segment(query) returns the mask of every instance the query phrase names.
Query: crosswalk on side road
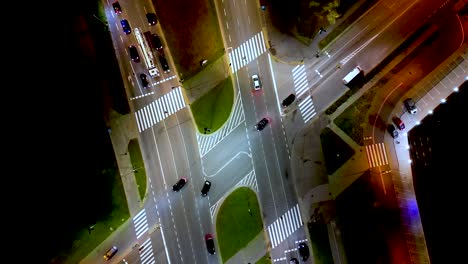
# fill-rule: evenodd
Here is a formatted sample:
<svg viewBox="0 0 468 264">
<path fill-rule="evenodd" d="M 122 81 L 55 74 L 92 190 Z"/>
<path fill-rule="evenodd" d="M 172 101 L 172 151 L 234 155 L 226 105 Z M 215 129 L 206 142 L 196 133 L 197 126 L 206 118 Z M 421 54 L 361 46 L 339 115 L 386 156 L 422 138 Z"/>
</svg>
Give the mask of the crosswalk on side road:
<svg viewBox="0 0 468 264">
<path fill-rule="evenodd" d="M 304 65 L 297 65 L 292 71 L 294 85 L 296 96 L 300 102 L 298 103 L 298 107 L 303 119 L 304 123 L 308 122 L 317 114 L 315 109 L 313 103 L 311 96 L 307 96 L 303 98 L 301 97 L 309 92 L 309 83 L 307 79 L 307 75 L 306 74 Z"/>
<path fill-rule="evenodd" d="M 383 143 L 376 143 L 378 144 L 374 144 L 365 146 L 366 150 L 367 157 L 369 165 L 369 169 L 370 168 L 386 165 L 389 163 L 388 160 L 386 153 L 385 144 Z"/>
</svg>

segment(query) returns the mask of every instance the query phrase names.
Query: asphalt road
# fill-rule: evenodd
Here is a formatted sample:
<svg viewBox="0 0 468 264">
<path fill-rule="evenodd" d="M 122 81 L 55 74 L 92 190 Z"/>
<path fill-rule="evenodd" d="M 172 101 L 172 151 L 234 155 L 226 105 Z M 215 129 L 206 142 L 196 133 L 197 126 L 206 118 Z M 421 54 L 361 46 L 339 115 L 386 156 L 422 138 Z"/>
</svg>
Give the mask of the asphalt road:
<svg viewBox="0 0 468 264">
<path fill-rule="evenodd" d="M 187 108 L 175 111 L 158 122 L 150 123 L 147 129 L 140 132 L 139 138 L 149 180 L 149 195 L 136 215 L 145 215 L 145 221 L 140 218 L 134 219 L 135 234 L 131 234 L 130 230 L 116 240 L 125 248 L 132 248 L 127 258 L 133 260 L 139 255 L 144 262 L 156 259 L 162 263 L 220 263 L 219 257 L 207 255 L 203 238 L 205 233 L 214 233 L 212 214 L 221 199 L 238 184 L 246 184 L 257 190 L 269 239 L 272 259 L 287 259 L 294 255 L 297 242 L 308 238 L 302 221 L 296 222 L 290 216 L 298 202 L 294 189 L 287 176 L 290 171 L 289 149 L 297 131 L 308 124 L 301 119 L 293 120 L 286 128 L 278 107 L 278 98 L 283 98 L 290 93 L 293 79 L 281 80 L 281 86 L 277 87 L 272 72 L 270 59 L 265 49 L 258 6 L 253 2 L 218 1 L 217 6 L 226 48 L 234 60 L 231 68 L 235 82 L 237 115 L 233 117 L 222 140 L 212 143 L 200 143 Z M 312 94 L 316 111 L 322 111 L 346 90 L 340 81 L 354 65 L 362 65 L 365 71 L 372 69 L 444 2 L 439 0 L 394 3 L 390 1 L 381 1 L 326 50 L 330 57 L 323 55 L 321 60 L 307 61 L 304 69 L 309 81 L 309 91 L 304 97 Z M 131 44 L 137 44 L 132 34 L 126 35 L 122 32 L 119 21 L 114 15 L 110 15 L 113 19 L 110 27 L 119 56 L 119 63 L 122 71 L 128 78 L 124 78 L 133 111 L 148 114 L 148 110 L 141 110 L 164 95 L 171 93 L 178 83 L 173 72 L 155 80 L 151 89 L 144 91 L 135 76 L 145 70 L 143 61 L 138 64 L 130 62 L 126 47 Z M 144 19 L 145 3 L 133 3 L 120 1 L 125 12 L 120 16 L 128 18 L 132 27 L 150 28 Z M 250 78 L 253 73 L 259 74 L 263 84 L 262 91 L 253 93 Z M 208 199 L 200 196 L 200 189 L 205 178 L 214 182 Z M 182 175 L 190 181 L 179 193 L 172 192 L 171 187 Z M 261 133 L 252 128 L 264 115 L 273 120 Z M 149 233 L 157 224 L 162 228 Z M 151 32 L 160 32 L 158 24 Z M 170 50 L 166 46 L 165 53 L 170 54 Z M 144 251 L 139 250 L 141 245 L 145 245 Z M 139 244 L 134 248 L 129 246 Z"/>
</svg>

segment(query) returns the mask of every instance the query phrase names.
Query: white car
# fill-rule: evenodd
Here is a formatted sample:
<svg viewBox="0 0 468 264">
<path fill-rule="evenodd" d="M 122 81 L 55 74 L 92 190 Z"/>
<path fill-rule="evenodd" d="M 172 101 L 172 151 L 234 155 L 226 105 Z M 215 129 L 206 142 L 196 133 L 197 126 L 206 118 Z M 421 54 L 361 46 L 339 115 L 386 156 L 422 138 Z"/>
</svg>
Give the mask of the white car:
<svg viewBox="0 0 468 264">
<path fill-rule="evenodd" d="M 261 85 L 260 81 L 259 76 L 255 74 L 256 75 L 252 75 L 252 79 L 253 85 L 255 90 L 259 90 L 261 89 Z"/>
</svg>

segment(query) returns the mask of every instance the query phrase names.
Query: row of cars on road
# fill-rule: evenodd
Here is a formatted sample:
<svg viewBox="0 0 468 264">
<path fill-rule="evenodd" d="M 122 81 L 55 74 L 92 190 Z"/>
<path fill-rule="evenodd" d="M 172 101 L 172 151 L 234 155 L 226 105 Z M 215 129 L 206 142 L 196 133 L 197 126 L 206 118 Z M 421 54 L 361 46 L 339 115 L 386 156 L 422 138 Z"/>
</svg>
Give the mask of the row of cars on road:
<svg viewBox="0 0 468 264">
<path fill-rule="evenodd" d="M 205 242 L 207 250 L 210 255 L 212 255 L 216 254 L 215 245 L 213 235 L 208 233 L 209 234 L 205 234 Z M 184 186 L 188 183 L 188 179 L 185 177 L 181 177 L 172 187 L 173 192 L 178 192 L 183 189 Z M 107 250 L 103 257 L 105 261 L 106 260 L 110 260 L 118 251 L 118 248 L 115 246 L 113 246 Z M 207 196 L 209 191 L 211 188 L 211 182 L 207 180 L 206 179 L 201 190 L 201 195 L 203 196 Z"/>
<path fill-rule="evenodd" d="M 212 255 L 216 253 L 215 248 L 214 239 L 212 235 L 210 234 L 206 234 L 205 237 L 205 241 L 208 253 Z M 172 189 L 174 192 L 178 192 L 188 183 L 188 179 L 186 177 L 182 177 L 173 185 Z M 203 196 L 207 196 L 209 191 L 211 188 L 211 182 L 207 180 L 205 180 L 201 190 L 201 195 Z"/>
<path fill-rule="evenodd" d="M 205 243 L 209 254 L 212 255 L 216 254 L 215 245 L 213 235 L 208 233 L 209 234 L 205 234 Z M 104 260 L 108 261 L 109 260 L 113 257 L 115 256 L 118 251 L 118 248 L 115 246 L 110 247 L 103 256 Z"/>
<path fill-rule="evenodd" d="M 262 131 L 270 122 L 271 124 L 271 119 L 268 117 L 264 117 L 253 127 L 258 131 Z M 258 74 L 253 74 L 251 77 L 253 87 L 254 91 L 258 91 L 262 89 L 262 85 L 259 77 Z M 291 94 L 283 100 L 281 104 L 282 107 L 285 108 L 292 104 L 295 100 L 296 98 L 294 94 Z"/>
<path fill-rule="evenodd" d="M 172 190 L 175 192 L 179 192 L 188 182 L 188 180 L 186 177 L 182 177 L 172 186 Z M 211 188 L 211 182 L 207 180 L 205 180 L 201 190 L 201 195 L 203 196 L 207 196 L 209 191 Z"/>
<path fill-rule="evenodd" d="M 158 34 L 153 34 L 148 31 L 144 34 L 147 42 L 152 51 L 156 52 L 162 69 L 165 73 L 169 73 L 170 71 L 169 65 L 167 60 L 164 55 L 162 41 Z M 138 63 L 141 61 L 137 46 L 135 45 L 129 45 L 128 50 L 131 59 L 134 63 Z M 123 31 L 126 35 L 130 35 L 132 33 L 132 29 L 128 20 L 123 18 L 120 21 L 121 26 Z M 145 14 L 149 26 L 153 26 L 157 24 L 157 17 L 155 13 L 149 12 Z M 150 85 L 146 73 L 139 74 L 141 84 L 144 88 L 148 88 Z M 119 2 L 117 0 L 111 4 L 116 15 L 122 15 L 122 8 Z"/>
</svg>

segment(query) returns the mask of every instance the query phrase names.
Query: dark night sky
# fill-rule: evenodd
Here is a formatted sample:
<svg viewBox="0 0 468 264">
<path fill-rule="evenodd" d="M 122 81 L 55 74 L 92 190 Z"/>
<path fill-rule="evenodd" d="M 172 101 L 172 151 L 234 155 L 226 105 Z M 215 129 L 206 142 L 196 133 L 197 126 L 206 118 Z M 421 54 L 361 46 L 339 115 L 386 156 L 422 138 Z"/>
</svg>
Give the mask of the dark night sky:
<svg viewBox="0 0 468 264">
<path fill-rule="evenodd" d="M 99 211 L 103 183 L 96 176 L 107 157 L 113 157 L 109 153 L 107 132 L 102 112 L 102 91 L 97 81 L 100 72 L 85 60 L 72 26 L 72 22 L 78 13 L 82 13 L 81 7 L 64 5 L 58 7 L 42 8 L 36 12 L 39 17 L 31 16 L 32 21 L 38 22 L 30 32 L 21 32 L 28 44 L 26 51 L 27 57 L 16 60 L 29 63 L 25 71 L 18 72 L 14 79 L 23 81 L 23 85 L 9 88 L 13 93 L 15 99 L 7 99 L 15 104 L 10 111 L 14 116 L 9 127 L 14 138 L 5 140 L 14 142 L 15 146 L 10 155 L 15 168 L 12 189 L 20 201 L 14 203 L 9 219 L 23 235 L 16 235 L 19 244 L 27 243 L 35 246 L 31 248 L 30 256 L 34 263 L 48 263 L 50 255 L 72 229 L 81 227 L 77 223 L 92 222 Z"/>
</svg>

